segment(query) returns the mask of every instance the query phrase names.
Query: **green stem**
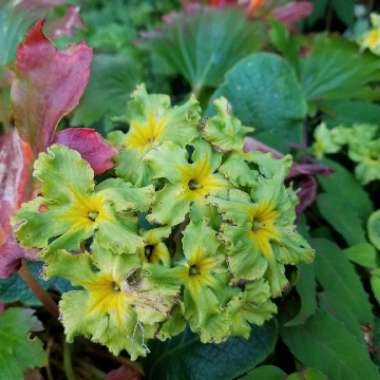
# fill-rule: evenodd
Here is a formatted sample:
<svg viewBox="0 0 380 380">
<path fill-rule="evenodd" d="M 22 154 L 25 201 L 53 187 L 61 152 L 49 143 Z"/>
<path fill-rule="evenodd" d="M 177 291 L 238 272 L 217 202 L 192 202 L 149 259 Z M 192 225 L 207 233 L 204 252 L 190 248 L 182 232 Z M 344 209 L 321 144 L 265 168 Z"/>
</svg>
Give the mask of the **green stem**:
<svg viewBox="0 0 380 380">
<path fill-rule="evenodd" d="M 63 351 L 63 367 L 67 380 L 76 380 L 76 378 L 72 364 L 71 349 L 70 345 L 66 342 L 64 342 Z"/>
</svg>

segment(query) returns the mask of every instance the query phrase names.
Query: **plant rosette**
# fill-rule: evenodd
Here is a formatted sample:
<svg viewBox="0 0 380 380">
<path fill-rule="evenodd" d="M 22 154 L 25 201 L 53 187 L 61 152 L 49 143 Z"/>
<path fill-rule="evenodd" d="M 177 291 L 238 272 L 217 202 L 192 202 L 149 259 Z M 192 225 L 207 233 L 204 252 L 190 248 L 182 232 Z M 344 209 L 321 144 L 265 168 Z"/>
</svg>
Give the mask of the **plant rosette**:
<svg viewBox="0 0 380 380">
<path fill-rule="evenodd" d="M 165 340 L 180 333 L 188 326 L 205 342 L 221 343 L 231 336 L 249 337 L 251 324 L 261 325 L 277 312 L 272 299 L 281 295 L 288 282 L 285 273 L 285 266 L 311 262 L 315 253 L 298 233 L 295 224 L 297 199 L 295 191 L 283 184 L 292 163 L 291 157 L 273 158 L 270 153 L 253 152 L 243 153 L 244 139 L 250 128 L 245 127 L 233 115 L 226 99 L 222 98 L 215 101 L 217 113 L 202 123 L 198 101 L 193 97 L 181 106 L 171 106 L 168 95 L 149 95 L 142 85 L 133 93 L 125 115 L 119 118 L 129 124 L 128 133 L 114 132 L 107 138 L 118 149 L 115 170 L 108 173 L 108 178 L 99 180 L 87 162 L 74 150 L 57 144 L 40 154 L 34 165 L 34 178 L 40 182 L 39 196 L 24 204 L 13 219 L 17 238 L 23 247 L 40 249 L 47 277 L 58 276 L 69 279 L 76 289 L 65 293 L 60 303 L 63 324 L 69 342 L 77 335 L 84 335 L 107 346 L 114 355 L 125 349 L 133 359 L 147 355 L 149 339 Z"/>
</svg>

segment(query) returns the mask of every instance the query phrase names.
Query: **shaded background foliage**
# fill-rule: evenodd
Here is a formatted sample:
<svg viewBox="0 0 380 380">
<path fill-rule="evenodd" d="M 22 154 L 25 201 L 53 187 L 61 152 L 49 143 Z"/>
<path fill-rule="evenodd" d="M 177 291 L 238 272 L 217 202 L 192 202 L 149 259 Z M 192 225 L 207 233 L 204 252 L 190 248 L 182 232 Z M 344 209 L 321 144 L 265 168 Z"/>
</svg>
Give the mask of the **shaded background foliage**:
<svg viewBox="0 0 380 380">
<path fill-rule="evenodd" d="M 313 13 L 293 23 L 290 30 L 273 9 L 285 5 L 287 1 L 269 2 L 249 20 L 243 10 L 225 7 L 197 10 L 173 0 L 104 0 L 98 1 L 43 2 L 23 1 L 23 7 L 14 7 L 6 3 L 0 5 L 0 121 L 4 131 L 11 124 L 9 102 L 9 68 L 14 60 L 17 45 L 22 41 L 29 27 L 43 16 L 47 17 L 46 31 L 58 47 L 84 39 L 94 50 L 90 81 L 78 107 L 60 122 L 59 127 L 91 127 L 104 134 L 115 129 L 127 129 L 115 117 L 124 113 L 128 97 L 138 83 L 146 82 L 149 91 L 169 93 L 175 102 L 181 102 L 191 91 L 197 94 L 207 114 L 213 114 L 212 99 L 223 94 L 228 98 L 236 115 L 246 124 L 256 129 L 255 137 L 280 152 L 293 154 L 297 163 L 310 157 L 314 127 L 324 120 L 330 128 L 343 123 L 348 126 L 357 123 L 380 123 L 379 90 L 380 58 L 369 52 L 361 52 L 353 39 L 369 27 L 368 13 L 380 8 L 376 1 L 332 0 L 312 0 Z M 313 264 L 301 266 L 291 274 L 293 287 L 283 299 L 277 301 L 280 311 L 278 319 L 253 330 L 250 340 L 232 339 L 221 345 L 203 345 L 188 331 L 169 342 L 152 344 L 150 355 L 141 363 L 132 365 L 124 355 L 114 359 L 102 348 L 81 340 L 71 347 L 62 343 L 62 332 L 58 324 L 49 318 L 18 273 L 0 281 L 0 302 L 15 306 L 26 305 L 35 308 L 45 327 L 44 332 L 30 309 L 10 308 L 0 315 L 0 379 L 22 379 L 20 362 L 27 368 L 46 366 L 41 372 L 45 379 L 75 378 L 84 379 L 103 378 L 108 371 L 123 366 L 113 378 L 139 379 L 143 370 L 147 379 L 334 379 L 378 379 L 380 360 L 380 275 L 378 249 L 369 237 L 367 223 L 369 216 L 380 207 L 378 180 L 364 187 L 354 177 L 352 164 L 343 152 L 318 162 L 334 170 L 331 176 L 317 175 L 315 185 L 318 192 L 316 202 L 304 212 L 299 222 L 302 233 L 314 246 L 318 256 Z M 40 264 L 29 263 L 30 269 L 40 283 L 56 298 L 69 288 L 61 279 L 51 282 L 42 281 Z M 80 18 L 68 32 L 59 22 L 67 13 L 70 6 L 80 6 Z M 44 343 L 45 353 L 39 340 L 28 341 L 29 330 Z M 9 344 L 10 333 L 18 339 Z M 15 352 L 9 356 L 9 348 L 13 344 Z M 4 325 L 9 336 L 3 338 Z"/>
</svg>

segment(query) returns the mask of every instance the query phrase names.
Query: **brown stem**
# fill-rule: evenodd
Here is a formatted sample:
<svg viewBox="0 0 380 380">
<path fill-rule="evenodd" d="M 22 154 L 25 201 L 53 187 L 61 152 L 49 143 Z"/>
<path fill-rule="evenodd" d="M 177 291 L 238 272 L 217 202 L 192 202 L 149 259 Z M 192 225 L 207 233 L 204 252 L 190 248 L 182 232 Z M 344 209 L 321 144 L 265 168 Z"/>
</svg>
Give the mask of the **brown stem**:
<svg viewBox="0 0 380 380">
<path fill-rule="evenodd" d="M 25 282 L 31 290 L 35 296 L 39 299 L 46 309 L 54 318 L 58 318 L 59 314 L 58 306 L 57 305 L 46 291 L 41 286 L 34 277 L 27 266 L 23 259 L 21 267 L 18 272 L 20 276 Z"/>
</svg>

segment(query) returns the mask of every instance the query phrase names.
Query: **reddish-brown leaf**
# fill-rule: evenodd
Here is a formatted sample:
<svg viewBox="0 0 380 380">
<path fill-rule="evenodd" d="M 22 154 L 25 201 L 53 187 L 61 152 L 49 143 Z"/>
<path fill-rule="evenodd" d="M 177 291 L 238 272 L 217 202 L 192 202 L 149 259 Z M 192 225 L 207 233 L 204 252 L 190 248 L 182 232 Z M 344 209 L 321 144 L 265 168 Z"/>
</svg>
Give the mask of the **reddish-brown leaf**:
<svg viewBox="0 0 380 380">
<path fill-rule="evenodd" d="M 42 32 L 43 20 L 40 20 L 31 30 L 17 51 L 17 57 L 14 69 L 16 78 L 12 81 L 11 90 L 11 98 L 14 114 L 15 124 L 18 129 L 23 140 L 30 144 L 35 155 L 42 151 L 53 141 L 55 128 L 62 117 L 68 114 L 78 103 L 88 82 L 92 57 L 92 50 L 83 42 L 71 47 L 61 52 L 54 47 Z"/>
<path fill-rule="evenodd" d="M 5 134 L 0 136 L 0 277 L 7 277 L 13 273 L 17 268 L 22 257 L 32 257 L 34 252 L 25 250 L 18 245 L 16 240 L 10 223 L 10 219 L 23 200 L 27 199 L 31 190 L 30 176 L 30 172 L 32 161 L 32 155 L 30 146 L 21 140 L 16 129 L 12 129 Z"/>
<path fill-rule="evenodd" d="M 111 371 L 106 375 L 105 380 L 141 380 L 142 376 L 139 372 L 132 368 L 123 365 L 117 369 Z"/>
<path fill-rule="evenodd" d="M 86 128 L 68 128 L 57 133 L 54 140 L 54 143 L 65 145 L 77 151 L 81 154 L 82 158 L 88 161 L 96 174 L 99 174 L 113 167 L 112 157 L 118 152 L 100 136 L 94 129 Z"/>
<path fill-rule="evenodd" d="M 314 6 L 310 1 L 301 1 L 297 2 L 293 1 L 282 6 L 278 7 L 273 10 L 272 16 L 279 21 L 290 27 L 297 22 L 308 16 L 313 12 Z"/>
</svg>

